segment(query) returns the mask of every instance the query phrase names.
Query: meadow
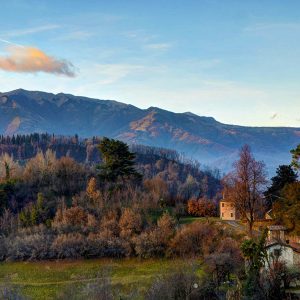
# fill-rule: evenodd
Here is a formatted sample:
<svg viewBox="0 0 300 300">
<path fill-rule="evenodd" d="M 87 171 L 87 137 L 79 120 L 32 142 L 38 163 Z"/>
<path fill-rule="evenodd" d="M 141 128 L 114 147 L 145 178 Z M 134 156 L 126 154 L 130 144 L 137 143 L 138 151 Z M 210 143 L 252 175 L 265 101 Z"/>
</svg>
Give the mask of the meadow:
<svg viewBox="0 0 300 300">
<path fill-rule="evenodd" d="M 5 262 L 0 264 L 0 284 L 9 285 L 17 288 L 23 294 L 31 299 L 55 299 L 65 291 L 69 289 L 78 288 L 86 284 L 94 282 L 103 274 L 110 277 L 114 291 L 121 296 L 133 299 L 140 299 L 144 294 L 156 277 L 162 275 L 175 266 L 180 267 L 184 267 L 193 264 L 199 265 L 199 274 L 201 274 L 200 261 L 192 260 L 185 261 L 181 260 L 153 259 L 142 260 L 138 259 L 92 259 L 90 260 L 65 260 L 32 262 Z"/>
</svg>

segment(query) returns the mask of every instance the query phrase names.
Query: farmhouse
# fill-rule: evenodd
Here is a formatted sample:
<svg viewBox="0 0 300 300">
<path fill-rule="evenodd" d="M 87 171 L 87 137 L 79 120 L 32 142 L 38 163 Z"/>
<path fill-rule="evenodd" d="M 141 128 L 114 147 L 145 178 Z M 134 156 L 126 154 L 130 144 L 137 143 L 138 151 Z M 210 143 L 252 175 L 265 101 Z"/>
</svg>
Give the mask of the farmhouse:
<svg viewBox="0 0 300 300">
<path fill-rule="evenodd" d="M 267 240 L 266 249 L 268 256 L 270 260 L 278 260 L 284 262 L 287 266 L 300 265 L 300 244 L 290 241 L 288 236 L 286 234 L 286 227 L 279 225 L 272 225 L 268 227 L 268 236 Z"/>
</svg>

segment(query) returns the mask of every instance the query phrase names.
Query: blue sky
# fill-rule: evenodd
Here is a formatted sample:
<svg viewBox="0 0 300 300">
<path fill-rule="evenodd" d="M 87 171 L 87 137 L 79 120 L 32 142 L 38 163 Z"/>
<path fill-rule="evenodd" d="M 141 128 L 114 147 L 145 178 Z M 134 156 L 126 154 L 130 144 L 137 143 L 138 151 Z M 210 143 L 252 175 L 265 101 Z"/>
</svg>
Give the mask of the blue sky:
<svg viewBox="0 0 300 300">
<path fill-rule="evenodd" d="M 200 115 L 212 116 L 221 122 L 255 126 L 300 126 L 300 1 L 277 1 L 189 0 L 154 0 L 150 1 L 142 0 L 55 1 L 11 0 L 1 2 L 0 37 L 0 91 L 7 91 L 18 88 L 47 91 L 56 93 L 63 92 L 103 99 L 113 99 L 143 108 L 154 106 L 178 112 L 191 111 Z M 41 64 L 32 62 L 37 55 L 43 60 Z M 17 61 L 20 65 L 10 64 L 12 60 Z"/>
</svg>

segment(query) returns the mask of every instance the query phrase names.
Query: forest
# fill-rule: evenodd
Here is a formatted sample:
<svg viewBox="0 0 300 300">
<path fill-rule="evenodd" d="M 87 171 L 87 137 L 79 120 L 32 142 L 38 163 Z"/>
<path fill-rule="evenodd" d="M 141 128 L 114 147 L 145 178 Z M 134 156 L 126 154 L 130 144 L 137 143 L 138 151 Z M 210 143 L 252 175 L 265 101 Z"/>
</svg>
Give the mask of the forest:
<svg viewBox="0 0 300 300">
<path fill-rule="evenodd" d="M 247 145 L 242 148 L 239 159 L 234 166 L 234 171 L 221 178 L 219 171 L 203 167 L 196 161 L 189 161 L 175 151 L 138 145 L 129 146 L 121 141 L 105 138 L 81 139 L 77 136 L 67 137 L 44 134 L 31 134 L 0 138 L 0 261 L 41 261 L 61 259 L 122 258 L 157 259 L 199 259 L 204 273 L 201 280 L 201 289 L 193 292 L 194 299 L 221 299 L 229 295 L 265 295 L 269 299 L 276 299 L 273 293 L 285 293 L 281 286 L 281 278 L 271 276 L 278 266 L 274 266 L 262 275 L 259 271 L 266 261 L 264 247 L 267 236 L 264 230 L 258 233 L 255 223 L 268 209 L 273 208 L 276 222 L 286 225 L 292 233 L 299 233 L 299 217 L 298 213 L 299 185 L 296 172 L 299 168 L 299 148 L 292 151 L 293 158 L 291 166 L 280 166 L 275 177 L 267 181 L 263 162 L 256 161 Z M 243 224 L 238 231 L 225 222 L 220 222 L 218 204 L 224 193 L 232 199 L 243 217 Z M 177 270 L 173 275 L 168 275 L 161 284 L 169 285 L 172 281 L 176 285 L 196 276 L 194 272 L 184 273 Z M 285 285 L 289 284 L 300 275 L 281 266 L 281 272 L 285 277 Z M 153 286 L 154 291 L 149 291 L 150 299 L 157 299 L 163 287 Z M 173 293 L 189 294 L 185 287 Z M 245 261 L 249 262 L 248 273 L 245 269 Z M 191 217 L 197 217 L 198 221 L 193 223 Z M 290 199 L 289 204 L 281 199 Z M 92 292 L 99 292 L 96 287 Z"/>
</svg>

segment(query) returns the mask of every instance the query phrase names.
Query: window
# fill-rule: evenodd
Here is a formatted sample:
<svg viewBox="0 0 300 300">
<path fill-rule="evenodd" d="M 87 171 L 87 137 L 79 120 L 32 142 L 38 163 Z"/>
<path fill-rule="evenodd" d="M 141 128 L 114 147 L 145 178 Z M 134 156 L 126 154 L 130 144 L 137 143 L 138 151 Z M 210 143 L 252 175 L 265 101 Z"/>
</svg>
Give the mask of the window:
<svg viewBox="0 0 300 300">
<path fill-rule="evenodd" d="M 233 217 L 233 213 L 231 213 L 231 217 Z"/>
<path fill-rule="evenodd" d="M 274 249 L 273 253 L 275 257 L 279 257 L 281 254 L 281 253 L 280 249 Z"/>
<path fill-rule="evenodd" d="M 224 207 L 224 203 L 222 203 L 222 207 Z"/>
<path fill-rule="evenodd" d="M 224 213 L 222 213 L 222 217 L 224 217 Z"/>
</svg>

